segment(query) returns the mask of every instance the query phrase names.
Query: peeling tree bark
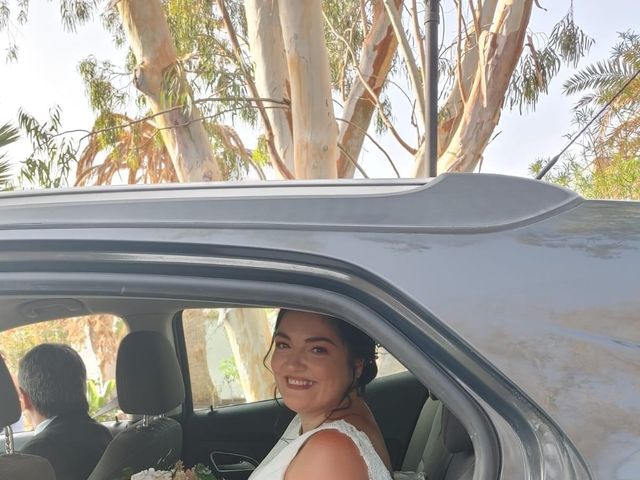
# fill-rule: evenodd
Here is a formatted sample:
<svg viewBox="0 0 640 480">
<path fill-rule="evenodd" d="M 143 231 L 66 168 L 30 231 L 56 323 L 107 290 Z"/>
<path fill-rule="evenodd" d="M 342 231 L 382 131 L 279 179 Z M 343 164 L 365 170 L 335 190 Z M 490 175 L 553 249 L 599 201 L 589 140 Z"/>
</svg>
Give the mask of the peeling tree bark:
<svg viewBox="0 0 640 480">
<path fill-rule="evenodd" d="M 456 128 L 445 150 L 438 160 L 438 172 L 454 171 L 459 172 L 468 172 L 473 171 L 482 157 L 483 152 L 498 122 L 509 82 L 521 54 L 534 0 L 499 0 L 490 29 L 481 33 L 478 44 L 479 58 L 468 99 Z M 422 177 L 426 175 L 424 158 L 421 148 L 416 159 L 414 170 L 415 176 Z"/>
<path fill-rule="evenodd" d="M 354 83 L 344 106 L 343 118 L 347 121 L 341 124 L 337 143 L 342 146 L 345 152 L 340 152 L 337 163 L 338 177 L 343 178 L 352 178 L 355 172 L 355 166 L 353 161 L 357 161 L 376 106 L 375 101 L 362 81 L 358 79 Z M 398 45 L 396 37 L 382 2 L 378 1 L 375 6 L 372 26 L 365 39 L 361 50 L 360 57 L 359 69 L 369 88 L 378 96 L 381 91 L 390 69 Z M 399 9 L 404 0 L 395 0 L 396 5 Z"/>
<path fill-rule="evenodd" d="M 438 127 L 438 156 L 442 155 L 447 148 L 463 116 L 465 104 L 469 97 L 478 67 L 479 53 L 477 38 L 481 32 L 489 31 L 496 11 L 498 0 L 484 0 L 474 16 L 478 19 L 477 25 L 471 25 L 466 32 L 461 32 L 464 37 L 462 41 L 463 51 L 456 77 L 456 83 L 450 93 L 442 109 L 442 114 Z M 476 28 L 480 29 L 479 33 Z"/>
<path fill-rule="evenodd" d="M 245 0 L 245 10 L 248 32 L 248 40 L 250 51 L 254 64 L 255 83 L 260 97 L 290 102 L 290 88 L 287 63 L 279 17 L 277 0 Z M 267 113 L 273 133 L 275 146 L 286 166 L 291 172 L 295 171 L 294 161 L 293 130 L 291 109 L 268 109 Z"/>
<path fill-rule="evenodd" d="M 170 96 L 163 94 L 163 78 L 172 68 L 178 77 L 178 82 L 181 88 L 180 97 L 192 97 L 186 81 L 177 68 L 177 56 L 160 0 L 119 0 L 117 6 L 128 41 L 138 62 L 135 73 L 135 85 L 145 95 L 154 114 L 164 113 L 155 118 L 179 179 L 182 182 L 221 180 L 221 174 L 196 105 L 192 104 L 189 115 L 175 101 L 169 104 L 164 100 Z"/>
<path fill-rule="evenodd" d="M 501 110 L 508 85 L 521 54 L 534 0 L 499 0 L 490 31 L 482 33 L 479 40 L 479 65 L 464 113 L 447 149 L 439 159 L 439 170 L 444 171 L 470 172 L 475 169 L 490 138 L 499 121 Z"/>
<path fill-rule="evenodd" d="M 210 310 L 202 309 L 192 309 L 184 312 L 183 317 L 183 328 L 184 332 L 191 387 L 191 394 L 193 405 L 200 407 L 214 406 L 219 404 L 218 388 L 221 387 L 213 384 L 212 376 L 209 370 L 207 358 L 206 324 L 214 321 L 211 317 Z"/>
<path fill-rule="evenodd" d="M 274 381 L 273 377 L 263 364 L 263 359 L 268 350 L 270 335 L 265 310 L 257 308 L 251 309 L 229 309 L 221 311 L 225 328 L 235 359 L 243 359 L 236 363 L 240 380 L 247 402 L 259 401 L 269 398 L 273 395 Z"/>
<path fill-rule="evenodd" d="M 322 18 L 322 0 L 279 0 L 279 16 L 281 24 L 291 86 L 295 174 L 296 179 L 336 178 L 337 138 L 338 134 L 333 105 L 328 56 L 325 42 Z"/>
</svg>

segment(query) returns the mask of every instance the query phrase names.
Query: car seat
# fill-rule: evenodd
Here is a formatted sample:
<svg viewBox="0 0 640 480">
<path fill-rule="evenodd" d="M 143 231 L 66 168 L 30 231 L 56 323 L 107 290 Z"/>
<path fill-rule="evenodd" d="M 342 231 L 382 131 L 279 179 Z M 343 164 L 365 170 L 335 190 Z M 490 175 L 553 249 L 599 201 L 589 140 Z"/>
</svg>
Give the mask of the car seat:
<svg viewBox="0 0 640 480">
<path fill-rule="evenodd" d="M 403 464 L 403 470 L 423 473 L 428 480 L 470 480 L 473 476 L 475 461 L 473 446 L 471 439 L 462 423 L 438 400 L 431 395 L 426 401 L 418 420 L 408 447 Z"/>
<path fill-rule="evenodd" d="M 158 332 L 148 331 L 137 331 L 129 334 L 122 341 L 118 351 L 116 366 L 116 388 L 120 407 L 123 412 L 134 415 L 142 415 L 143 419 L 116 435 L 107 448 L 88 480 L 110 480 L 151 468 L 157 469 L 170 469 L 180 458 L 182 447 L 182 429 L 180 423 L 164 416 L 184 402 L 185 393 L 183 380 L 175 351 L 167 339 Z"/>
</svg>

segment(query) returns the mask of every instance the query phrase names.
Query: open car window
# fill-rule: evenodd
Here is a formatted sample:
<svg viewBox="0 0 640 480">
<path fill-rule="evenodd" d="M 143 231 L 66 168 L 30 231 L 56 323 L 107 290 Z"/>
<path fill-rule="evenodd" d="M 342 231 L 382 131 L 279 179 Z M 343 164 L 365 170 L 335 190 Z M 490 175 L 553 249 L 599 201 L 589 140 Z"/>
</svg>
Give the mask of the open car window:
<svg viewBox="0 0 640 480">
<path fill-rule="evenodd" d="M 242 308 L 224 309 L 208 308 L 206 309 L 190 309 L 182 311 L 182 325 L 184 333 L 193 405 L 194 409 L 224 406 L 255 402 L 274 398 L 274 383 L 271 375 L 264 364 L 264 357 L 269 348 L 271 337 L 279 309 L 259 308 Z M 404 366 L 381 346 L 378 350 L 378 378 L 407 370 Z"/>
<path fill-rule="evenodd" d="M 17 385 L 19 363 L 22 357 L 32 348 L 44 343 L 58 343 L 68 345 L 76 350 L 83 360 L 87 373 L 87 395 L 90 415 L 100 421 L 113 420 L 117 412 L 117 404 L 115 378 L 115 370 L 117 350 L 121 340 L 128 332 L 127 324 L 120 318 L 112 315 L 99 314 L 50 320 L 23 326 L 0 332 L 0 351 Z M 29 431 L 33 429 L 28 416 L 24 415 L 13 427 L 14 432 Z"/>
</svg>

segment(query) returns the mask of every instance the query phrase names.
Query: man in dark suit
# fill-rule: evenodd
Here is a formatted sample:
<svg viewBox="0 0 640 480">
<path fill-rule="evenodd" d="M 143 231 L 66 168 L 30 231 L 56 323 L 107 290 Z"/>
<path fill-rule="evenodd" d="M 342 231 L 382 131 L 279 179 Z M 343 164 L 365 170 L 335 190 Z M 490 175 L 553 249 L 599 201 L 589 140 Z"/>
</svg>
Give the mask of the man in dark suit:
<svg viewBox="0 0 640 480">
<path fill-rule="evenodd" d="M 25 410 L 35 428 L 34 437 L 22 447 L 21 452 L 41 456 L 49 460 L 55 471 L 57 480 L 86 480 L 104 452 L 112 437 L 108 429 L 91 419 L 88 414 L 88 404 L 86 396 L 86 370 L 82 360 L 76 351 L 66 345 L 56 344 L 43 344 L 34 348 L 24 356 L 19 365 L 18 383 Z"/>
</svg>

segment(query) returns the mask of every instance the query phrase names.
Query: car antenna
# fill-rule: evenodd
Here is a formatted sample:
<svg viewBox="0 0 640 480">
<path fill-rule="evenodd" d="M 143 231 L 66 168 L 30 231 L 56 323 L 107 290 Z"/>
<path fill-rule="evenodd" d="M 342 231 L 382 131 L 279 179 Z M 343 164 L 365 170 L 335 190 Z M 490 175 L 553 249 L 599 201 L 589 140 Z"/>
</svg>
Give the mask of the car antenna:
<svg viewBox="0 0 640 480">
<path fill-rule="evenodd" d="M 424 154 L 425 158 L 426 176 L 432 178 L 437 177 L 437 148 L 438 100 L 438 31 L 440 0 L 427 0 L 427 9 L 425 13 L 425 54 L 424 64 L 427 65 L 428 71 L 424 73 L 425 77 L 424 83 L 425 105 L 425 149 Z"/>
<path fill-rule="evenodd" d="M 586 125 L 573 137 L 569 141 L 559 153 L 552 158 L 536 176 L 536 180 L 541 180 L 557 162 L 560 158 L 577 139 L 591 126 L 594 121 L 602 115 L 606 110 L 640 74 L 640 69 L 638 69 L 632 77 L 628 79 L 625 83 L 605 105 L 595 114 L 592 117 Z"/>
</svg>

